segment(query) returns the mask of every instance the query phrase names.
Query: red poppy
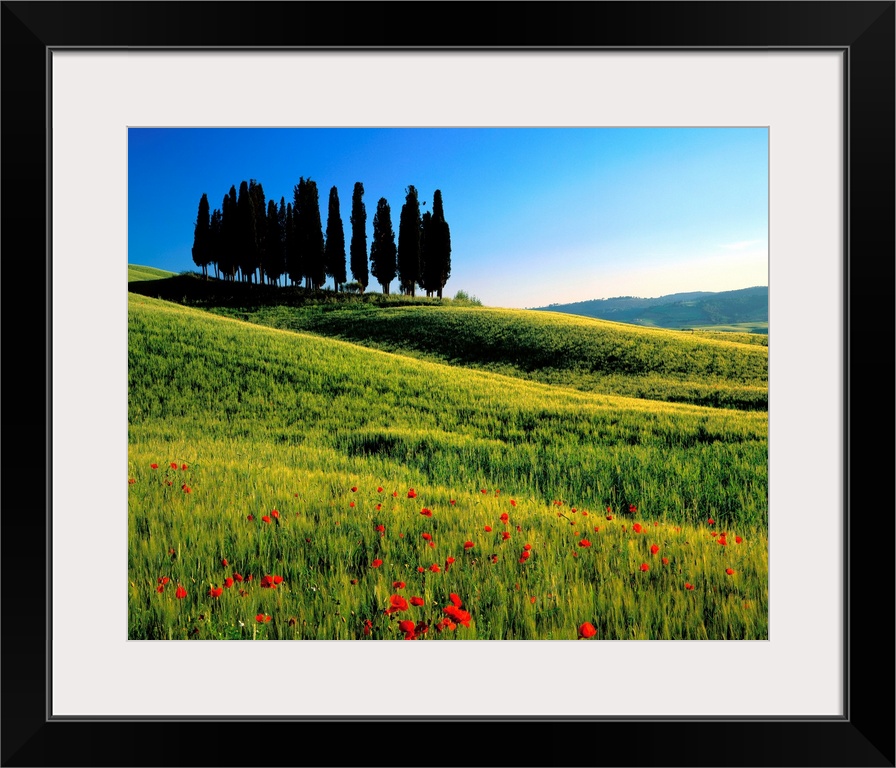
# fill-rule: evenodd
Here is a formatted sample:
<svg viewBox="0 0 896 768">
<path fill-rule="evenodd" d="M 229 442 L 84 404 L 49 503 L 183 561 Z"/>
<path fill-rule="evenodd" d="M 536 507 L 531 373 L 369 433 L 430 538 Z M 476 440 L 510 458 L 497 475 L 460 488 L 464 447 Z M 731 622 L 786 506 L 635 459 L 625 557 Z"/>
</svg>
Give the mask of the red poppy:
<svg viewBox="0 0 896 768">
<path fill-rule="evenodd" d="M 431 541 L 433 539 L 432 538 L 431 534 L 425 532 L 421 534 L 422 538 L 427 541 Z"/>
<path fill-rule="evenodd" d="M 393 582 L 393 587 L 397 589 L 402 589 L 406 587 L 406 583 L 402 581 L 397 581 Z"/>
<path fill-rule="evenodd" d="M 531 550 L 531 544 L 528 543 L 524 545 L 523 549 L 527 551 Z"/>
<path fill-rule="evenodd" d="M 234 583 L 234 579 L 230 577 L 228 577 L 224 579 L 223 586 L 226 588 L 230 588 L 232 587 Z"/>
<path fill-rule="evenodd" d="M 375 510 L 379 512 L 382 508 L 382 504 L 379 504 L 379 503 L 375 506 Z"/>
<path fill-rule="evenodd" d="M 385 610 L 385 614 L 390 615 L 395 612 L 408 610 L 409 606 L 407 600 L 403 597 L 399 595 L 392 595 L 390 598 L 390 607 Z"/>
<path fill-rule="evenodd" d="M 507 523 L 509 519 L 509 515 L 505 512 L 500 515 L 500 520 L 506 524 Z"/>
<path fill-rule="evenodd" d="M 637 509 L 636 505 L 632 504 L 629 505 L 629 510 L 627 510 L 631 513 L 633 513 L 637 512 Z"/>
<path fill-rule="evenodd" d="M 153 463 L 150 465 L 153 470 L 158 469 L 158 465 L 159 466 L 157 463 Z"/>
<path fill-rule="evenodd" d="M 432 513 L 433 514 L 431 510 L 427 508 L 422 508 L 420 514 L 424 516 L 431 517 L 432 517 Z"/>
<path fill-rule="evenodd" d="M 609 515 L 606 515 L 606 520 L 611 521 L 613 520 L 613 516 L 611 514 L 607 514 Z"/>
<path fill-rule="evenodd" d="M 273 509 L 270 514 L 271 514 L 271 517 L 275 518 L 279 518 L 280 514 L 278 510 L 277 509 Z"/>
<path fill-rule="evenodd" d="M 273 575 L 272 580 L 275 585 L 283 582 L 283 577 L 279 575 Z"/>
<path fill-rule="evenodd" d="M 182 585 L 178 584 L 175 594 L 175 598 L 182 599 L 187 596 L 187 591 Z"/>
<path fill-rule="evenodd" d="M 447 570 L 449 566 L 455 562 L 455 558 L 452 556 L 447 556 L 445 561 L 445 565 L 446 569 Z"/>
<path fill-rule="evenodd" d="M 393 497 L 398 497 L 398 493 L 397 491 L 393 491 Z"/>
<path fill-rule="evenodd" d="M 735 536 L 735 543 L 738 544 L 742 543 L 743 540 L 741 536 Z"/>
<path fill-rule="evenodd" d="M 272 617 L 266 614 L 261 613 L 255 616 L 257 622 L 260 623 L 270 622 Z"/>
<path fill-rule="evenodd" d="M 268 515 L 264 515 L 261 519 L 264 523 L 268 523 L 268 524 L 272 522 L 272 518 Z"/>
<path fill-rule="evenodd" d="M 372 628 L 372 623 L 368 618 L 363 625 L 363 631 L 365 635 L 370 635 Z"/>
<path fill-rule="evenodd" d="M 646 563 L 642 563 L 640 567 L 641 572 L 645 572 L 649 571 L 649 565 Z"/>
<path fill-rule="evenodd" d="M 421 573 L 424 573 L 426 569 L 422 566 L 418 566 L 417 571 Z"/>
<path fill-rule="evenodd" d="M 651 553 L 655 555 L 659 552 L 659 546 L 655 544 L 652 544 L 650 548 Z"/>
<path fill-rule="evenodd" d="M 480 492 L 483 494 L 485 494 L 487 493 L 487 489 L 483 489 L 485 488 L 481 489 L 480 488 Z"/>
<path fill-rule="evenodd" d="M 531 554 L 530 551 L 524 550 L 521 554 L 520 559 L 519 557 L 519 562 L 522 563 L 526 562 L 529 558 Z"/>
<path fill-rule="evenodd" d="M 450 499 L 449 502 L 450 505 L 456 505 L 456 500 L 454 499 Z"/>
<path fill-rule="evenodd" d="M 440 569 L 439 565 L 434 563 L 430 566 L 429 570 L 434 573 L 440 572 L 441 569 Z"/>
<path fill-rule="evenodd" d="M 357 486 L 352 486 L 350 490 L 354 493 L 357 492 L 358 489 Z"/>
<path fill-rule="evenodd" d="M 412 488 L 408 490 L 407 497 L 410 498 L 416 498 L 417 495 L 415 490 Z"/>
<path fill-rule="evenodd" d="M 471 617 L 470 613 L 461 609 L 455 605 L 449 605 L 442 610 L 456 622 L 466 627 L 470 626 Z"/>
<path fill-rule="evenodd" d="M 669 559 L 665 557 L 663 557 L 662 560 L 662 564 L 664 565 L 668 565 L 669 563 Z"/>
<path fill-rule="evenodd" d="M 223 587 L 213 587 L 209 589 L 208 595 L 216 599 L 220 597 L 223 593 Z"/>
<path fill-rule="evenodd" d="M 686 590 L 694 590 L 694 585 L 688 582 L 686 582 L 685 585 L 684 584 Z"/>
<path fill-rule="evenodd" d="M 728 575 L 732 575 L 735 573 L 734 569 L 730 568 L 727 568 L 726 570 L 726 574 Z"/>
<path fill-rule="evenodd" d="M 510 505 L 514 507 L 518 504 L 516 502 L 514 499 L 510 499 Z"/>
<path fill-rule="evenodd" d="M 136 483 L 136 479 L 134 478 L 129 478 L 128 481 L 129 484 L 134 484 Z"/>
<path fill-rule="evenodd" d="M 183 485 L 182 486 L 182 491 L 187 494 L 191 493 L 191 488 L 185 484 Z"/>
<path fill-rule="evenodd" d="M 384 532 L 385 530 L 385 526 L 382 524 L 378 524 L 375 529 L 379 532 Z"/>
<path fill-rule="evenodd" d="M 377 488 L 377 492 L 382 493 L 384 490 L 382 486 L 378 486 Z"/>
<path fill-rule="evenodd" d="M 170 581 L 169 577 L 165 576 L 166 577 L 159 577 L 158 579 L 158 583 L 163 585 L 168 583 Z"/>
<path fill-rule="evenodd" d="M 487 525 L 485 526 L 484 527 L 484 531 L 487 532 L 491 532 L 492 530 L 491 526 Z"/>
<path fill-rule="evenodd" d="M 531 604 L 535 604 L 536 602 L 536 598 L 535 596 L 531 596 L 530 598 L 530 602 Z"/>
<path fill-rule="evenodd" d="M 727 546 L 727 541 L 725 537 L 721 536 L 717 539 L 717 543 L 720 545 Z"/>
<path fill-rule="evenodd" d="M 413 634 L 415 627 L 415 622 L 411 620 L 401 620 L 398 625 L 400 630 L 401 631 L 407 634 Z"/>
<path fill-rule="evenodd" d="M 498 556 L 496 555 L 492 555 L 491 559 L 493 564 L 497 564 L 498 560 Z"/>
<path fill-rule="evenodd" d="M 383 563 L 382 559 L 377 558 L 372 561 L 371 566 L 372 568 L 376 568 L 380 567 Z"/>
<path fill-rule="evenodd" d="M 711 518 L 709 518 L 708 521 L 707 521 L 709 525 L 713 525 L 715 524 L 715 520 Z"/>
<path fill-rule="evenodd" d="M 634 523 L 632 528 L 635 533 L 641 533 L 642 531 L 642 527 L 640 523 Z"/>
<path fill-rule="evenodd" d="M 252 521 L 254 520 L 254 516 L 251 514 L 247 515 L 247 521 Z"/>
<path fill-rule="evenodd" d="M 511 534 L 506 531 L 502 533 L 502 540 L 508 540 L 511 538 Z"/>
<path fill-rule="evenodd" d="M 276 586 L 273 581 L 273 577 L 269 575 L 264 575 L 261 580 L 261 588 L 275 588 Z"/>
<path fill-rule="evenodd" d="M 159 593 L 163 593 L 165 588 L 164 586 L 160 584 L 157 588 L 157 592 Z"/>
<path fill-rule="evenodd" d="M 597 634 L 596 628 L 589 622 L 584 622 L 579 626 L 578 631 L 578 637 L 584 639 L 588 639 L 592 637 Z"/>
<path fill-rule="evenodd" d="M 589 547 L 591 546 L 591 542 L 587 539 L 583 539 L 578 542 L 579 547 Z"/>
<path fill-rule="evenodd" d="M 171 468 L 176 470 L 178 466 L 176 462 L 171 462 L 171 465 L 170 463 Z"/>
<path fill-rule="evenodd" d="M 358 579 L 356 578 L 354 578 L 350 580 L 350 582 L 352 585 L 356 585 L 358 583 Z"/>
<path fill-rule="evenodd" d="M 412 596 L 410 599 L 410 604 L 414 606 L 424 606 L 424 599 L 418 596 Z"/>
<path fill-rule="evenodd" d="M 471 541 L 465 541 L 464 545 L 464 549 L 467 550 L 471 549 L 474 547 L 474 543 Z"/>
<path fill-rule="evenodd" d="M 459 609 L 462 605 L 462 599 L 455 593 L 449 593 L 449 600 Z"/>
</svg>

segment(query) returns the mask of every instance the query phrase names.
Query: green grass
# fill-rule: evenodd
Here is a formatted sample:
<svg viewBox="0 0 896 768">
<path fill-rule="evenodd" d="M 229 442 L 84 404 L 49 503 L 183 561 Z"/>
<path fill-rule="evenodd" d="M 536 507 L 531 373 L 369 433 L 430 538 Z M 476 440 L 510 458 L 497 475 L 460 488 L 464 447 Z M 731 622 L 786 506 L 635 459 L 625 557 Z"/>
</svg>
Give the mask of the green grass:
<svg viewBox="0 0 896 768">
<path fill-rule="evenodd" d="M 165 279 L 173 277 L 174 273 L 152 267 L 128 264 L 128 282 Z"/>
<path fill-rule="evenodd" d="M 574 639 L 578 625 L 588 620 L 598 628 L 598 638 L 767 638 L 767 414 L 608 396 L 373 350 L 332 339 L 267 328 L 129 293 L 129 636 L 133 638 L 399 638 L 398 619 L 431 622 L 427 638 Z M 450 592 L 460 595 L 471 614 L 470 626 L 438 630 Z M 422 596 L 426 605 L 388 616 L 383 611 L 393 593 Z M 253 583 L 226 588 L 219 599 L 206 594 L 234 570 L 254 576 Z M 274 590 L 258 585 L 263 574 L 284 576 Z M 501 512 L 510 512 L 508 541 L 501 540 Z M 721 548 L 710 533 L 727 530 L 730 544 Z M 532 544 L 530 560 L 519 563 L 523 542 Z M 188 589 L 183 601 L 172 594 L 178 581 Z M 269 523 L 260 520 L 274 508 L 281 514 Z M 162 576 L 172 579 L 161 593 L 155 591 Z M 271 622 L 255 622 L 258 613 L 271 615 Z M 457 558 L 446 573 L 445 557 Z M 430 532 L 435 549 L 421 538 Z M 647 533 L 632 533 L 636 521 Z M 578 546 L 586 535 L 593 546 Z"/>
</svg>

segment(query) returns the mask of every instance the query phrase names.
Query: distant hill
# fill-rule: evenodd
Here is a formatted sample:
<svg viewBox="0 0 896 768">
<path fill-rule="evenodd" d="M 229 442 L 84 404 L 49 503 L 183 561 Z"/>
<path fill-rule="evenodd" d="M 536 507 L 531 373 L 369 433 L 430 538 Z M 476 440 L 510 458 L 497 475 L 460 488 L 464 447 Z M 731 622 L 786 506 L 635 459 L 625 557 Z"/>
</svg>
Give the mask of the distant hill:
<svg viewBox="0 0 896 768">
<path fill-rule="evenodd" d="M 531 308 L 535 310 L 565 313 L 630 324 L 671 329 L 682 329 L 730 326 L 750 326 L 754 332 L 767 332 L 768 312 L 768 286 L 757 286 L 733 291 L 676 293 L 655 298 L 642 298 L 627 296 Z M 766 328 L 757 331 L 763 324 Z"/>
</svg>

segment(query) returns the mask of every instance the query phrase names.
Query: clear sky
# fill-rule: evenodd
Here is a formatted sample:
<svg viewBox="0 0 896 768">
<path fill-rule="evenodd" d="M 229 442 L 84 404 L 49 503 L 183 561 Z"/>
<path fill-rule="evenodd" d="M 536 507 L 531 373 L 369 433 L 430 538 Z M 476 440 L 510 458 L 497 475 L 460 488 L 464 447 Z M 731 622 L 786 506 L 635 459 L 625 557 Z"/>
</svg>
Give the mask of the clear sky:
<svg viewBox="0 0 896 768">
<path fill-rule="evenodd" d="M 490 306 L 522 308 L 626 295 L 649 298 L 682 291 L 723 291 L 768 284 L 768 131 L 763 128 L 131 128 L 128 137 L 128 262 L 179 272 L 198 270 L 190 256 L 200 196 L 206 192 L 211 209 L 219 208 L 230 187 L 256 178 L 268 199 L 291 201 L 300 176 L 317 182 L 324 231 L 330 187 L 337 186 L 347 245 L 350 241 L 351 194 L 356 180 L 364 184 L 369 253 L 374 213 L 381 196 L 389 202 L 395 234 L 408 185 L 417 187 L 422 213 L 432 209 L 433 192 L 440 188 L 451 237 L 451 274 L 443 293 L 450 297 L 462 289 Z M 381 290 L 372 276 L 367 291 Z"/>
</svg>

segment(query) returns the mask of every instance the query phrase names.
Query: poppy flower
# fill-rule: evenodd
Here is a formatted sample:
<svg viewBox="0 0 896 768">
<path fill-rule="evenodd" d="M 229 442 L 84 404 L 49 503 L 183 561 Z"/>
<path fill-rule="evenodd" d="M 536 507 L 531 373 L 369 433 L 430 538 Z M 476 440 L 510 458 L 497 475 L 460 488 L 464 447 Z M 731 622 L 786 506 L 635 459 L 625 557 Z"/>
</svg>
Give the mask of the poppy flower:
<svg viewBox="0 0 896 768">
<path fill-rule="evenodd" d="M 450 499 L 449 502 L 450 505 L 456 505 L 456 500 L 454 499 Z"/>
<path fill-rule="evenodd" d="M 516 526 L 516 530 L 519 532 L 521 532 L 521 526 Z"/>
<path fill-rule="evenodd" d="M 273 575 L 272 580 L 275 585 L 283 582 L 283 577 L 279 575 Z"/>
<path fill-rule="evenodd" d="M 159 466 L 157 463 L 153 463 L 149 466 L 151 466 L 151 469 L 158 469 L 158 465 Z"/>
<path fill-rule="evenodd" d="M 270 514 L 272 518 L 277 518 L 279 519 L 280 514 L 278 510 L 277 509 L 273 509 Z"/>
<path fill-rule="evenodd" d="M 242 575 L 237 572 L 234 572 L 233 575 L 234 580 L 238 582 L 242 582 L 244 580 L 243 579 Z"/>
<path fill-rule="evenodd" d="M 370 635 L 372 628 L 372 623 L 368 618 L 364 623 L 362 628 L 365 635 Z"/>
<path fill-rule="evenodd" d="M 431 510 L 427 508 L 422 508 L 420 514 L 424 516 L 431 517 L 432 517 L 432 513 L 433 514 Z"/>
<path fill-rule="evenodd" d="M 531 604 L 535 604 L 536 602 L 536 598 L 535 596 L 531 596 L 530 598 L 530 602 Z"/>
<path fill-rule="evenodd" d="M 734 569 L 730 568 L 727 568 L 726 570 L 726 574 L 728 575 L 732 575 L 735 573 Z"/>
<path fill-rule="evenodd" d="M 467 550 L 471 549 L 474 547 L 474 543 L 471 541 L 465 541 L 464 545 L 464 549 Z"/>
<path fill-rule="evenodd" d="M 686 590 L 694 590 L 694 585 L 688 582 L 686 582 L 685 585 L 684 584 Z"/>
<path fill-rule="evenodd" d="M 508 540 L 511 538 L 511 534 L 506 531 L 502 533 L 502 540 Z"/>
<path fill-rule="evenodd" d="M 609 515 L 606 515 L 606 520 L 611 521 L 613 520 L 613 516 L 611 514 L 607 514 Z"/>
<path fill-rule="evenodd" d="M 432 538 L 431 534 L 425 532 L 421 534 L 422 538 L 427 541 L 431 541 L 433 539 Z"/>
<path fill-rule="evenodd" d="M 432 541 L 431 540 L 428 544 L 429 547 L 431 548 L 435 548 L 436 544 Z"/>
<path fill-rule="evenodd" d="M 398 625 L 401 632 L 403 632 L 407 635 L 413 635 L 415 628 L 415 622 L 411 620 L 401 620 Z"/>
<path fill-rule="evenodd" d="M 269 588 L 273 589 L 276 585 L 274 584 L 272 576 L 268 575 L 264 575 L 261 580 L 261 588 Z"/>
<path fill-rule="evenodd" d="M 357 486 L 352 486 L 350 490 L 354 493 L 357 492 L 358 489 Z"/>
<path fill-rule="evenodd" d="M 380 524 L 375 527 L 376 531 L 381 532 L 385 532 L 385 526 L 386 525 Z"/>
<path fill-rule="evenodd" d="M 447 556 L 445 561 L 445 565 L 446 569 L 447 570 L 449 566 L 455 562 L 455 558 L 451 556 Z"/>
<path fill-rule="evenodd" d="M 578 631 L 578 637 L 584 639 L 588 639 L 592 637 L 597 634 L 596 628 L 589 622 L 584 622 L 579 626 Z"/>
<path fill-rule="evenodd" d="M 709 518 L 708 521 L 707 521 L 709 525 L 713 525 L 715 524 L 715 520 L 711 518 Z"/>
<path fill-rule="evenodd" d="M 392 595 L 390 598 L 390 607 L 384 611 L 388 616 L 396 612 L 408 610 L 409 606 L 407 600 L 403 597 L 399 595 Z"/>
<path fill-rule="evenodd" d="M 176 462 L 171 462 L 171 465 L 170 463 L 171 468 L 176 470 L 178 466 Z"/>
<path fill-rule="evenodd" d="M 255 618 L 258 623 L 263 623 L 271 621 L 271 616 L 263 613 L 259 613 L 261 614 L 257 614 Z"/>
<path fill-rule="evenodd" d="M 717 540 L 717 543 L 720 545 L 727 546 L 728 542 L 724 536 L 720 536 Z"/>
<path fill-rule="evenodd" d="M 382 493 L 384 490 L 382 486 L 378 486 L 377 488 L 377 492 L 380 493 Z"/>
<path fill-rule="evenodd" d="M 662 560 L 662 564 L 664 565 L 668 565 L 669 563 L 669 559 L 665 557 L 663 557 Z"/>
<path fill-rule="evenodd" d="M 254 516 L 252 514 L 248 514 L 250 515 L 247 515 L 247 521 L 252 521 L 254 520 Z"/>
<path fill-rule="evenodd" d="M 224 579 L 223 586 L 226 588 L 230 588 L 232 587 L 234 583 L 234 579 L 230 577 L 228 577 Z"/>
<path fill-rule="evenodd" d="M 128 481 L 129 484 L 134 484 L 136 483 L 136 479 L 134 478 L 129 478 Z"/>
<path fill-rule="evenodd" d="M 397 498 L 398 497 L 398 493 L 397 491 L 393 491 L 393 497 Z"/>
<path fill-rule="evenodd" d="M 637 512 L 637 508 L 635 504 L 630 504 L 629 507 L 628 512 L 633 513 Z"/>
<path fill-rule="evenodd" d="M 424 573 L 426 569 L 422 566 L 418 566 L 417 571 L 421 573 Z"/>
<path fill-rule="evenodd" d="M 642 527 L 640 523 L 634 523 L 633 527 L 632 527 L 634 532 L 637 533 L 641 533 L 642 531 Z"/>
<path fill-rule="evenodd" d="M 358 583 L 358 579 L 357 578 L 353 578 L 349 581 L 352 585 L 356 585 Z"/>
<path fill-rule="evenodd" d="M 510 499 L 510 505 L 514 507 L 516 507 L 517 504 L 515 500 L 514 499 Z"/>
<path fill-rule="evenodd" d="M 449 593 L 449 600 L 459 609 L 462 605 L 462 599 L 455 593 Z"/>
<path fill-rule="evenodd" d="M 184 599 L 187 595 L 187 591 L 182 585 L 178 584 L 175 594 L 176 599 Z"/>
<path fill-rule="evenodd" d="M 659 546 L 655 544 L 652 544 L 650 548 L 651 553 L 655 555 L 659 552 Z"/>
<path fill-rule="evenodd" d="M 492 531 L 492 527 L 488 525 L 484 526 L 484 531 L 486 532 L 490 532 Z"/>
<path fill-rule="evenodd" d="M 165 576 L 166 577 L 159 577 L 158 579 L 158 583 L 162 585 L 166 584 L 170 581 L 169 577 Z"/>
<path fill-rule="evenodd" d="M 187 494 L 191 493 L 192 489 L 188 486 L 185 484 L 183 485 L 182 486 L 182 491 Z"/>
<path fill-rule="evenodd" d="M 163 593 L 165 589 L 164 585 L 162 585 L 160 584 L 157 588 L 157 592 L 161 594 L 162 593 Z"/>
<path fill-rule="evenodd" d="M 529 558 L 531 554 L 530 551 L 524 550 L 521 554 L 520 559 L 519 557 L 519 562 L 522 563 L 526 562 Z"/>
<path fill-rule="evenodd" d="M 220 597 L 223 593 L 223 587 L 213 587 L 209 589 L 208 595 L 216 599 Z"/>
<path fill-rule="evenodd" d="M 527 551 L 531 550 L 531 544 L 528 543 L 524 545 L 523 549 Z"/>
<path fill-rule="evenodd" d="M 412 596 L 410 599 L 410 604 L 414 606 L 424 606 L 424 599 L 418 596 Z"/>
<path fill-rule="evenodd" d="M 393 582 L 393 587 L 397 589 L 402 589 L 406 587 L 406 583 L 402 581 L 397 581 Z"/>
<path fill-rule="evenodd" d="M 434 573 L 440 572 L 441 569 L 440 569 L 439 565 L 434 563 L 430 566 L 429 570 Z"/>
<path fill-rule="evenodd" d="M 500 520 L 506 524 L 509 520 L 509 516 L 506 512 L 501 514 L 500 519 Z"/>
<path fill-rule="evenodd" d="M 470 626 L 471 617 L 470 613 L 461 609 L 455 605 L 449 605 L 444 608 L 443 611 L 456 622 L 466 627 Z"/>
<path fill-rule="evenodd" d="M 498 556 L 496 555 L 492 555 L 491 559 L 493 564 L 497 564 L 498 560 Z"/>
<path fill-rule="evenodd" d="M 268 524 L 272 522 L 272 518 L 268 515 L 264 515 L 261 519 L 264 523 L 268 523 Z"/>
<path fill-rule="evenodd" d="M 742 543 L 743 540 L 741 536 L 735 536 L 735 543 L 738 544 Z"/>
<path fill-rule="evenodd" d="M 579 547 L 589 547 L 591 546 L 591 542 L 587 539 L 583 539 L 578 542 Z"/>
<path fill-rule="evenodd" d="M 349 506 L 351 507 L 349 508 L 353 508 L 355 507 L 355 503 L 354 502 L 350 502 Z"/>
<path fill-rule="evenodd" d="M 382 504 L 379 504 L 379 503 L 375 506 L 375 510 L 379 512 L 382 508 Z"/>
<path fill-rule="evenodd" d="M 409 489 L 407 494 L 407 498 L 416 498 L 417 495 L 415 490 L 412 488 L 410 489 Z"/>
<path fill-rule="evenodd" d="M 480 488 L 480 492 L 483 494 L 485 494 L 487 493 L 487 489 L 483 489 L 485 488 L 481 489 Z"/>
<path fill-rule="evenodd" d="M 376 568 L 380 567 L 383 563 L 382 559 L 377 558 L 372 561 L 371 566 L 372 568 Z"/>
<path fill-rule="evenodd" d="M 646 563 L 642 563 L 640 567 L 641 572 L 645 572 L 649 571 L 649 565 Z"/>
</svg>

